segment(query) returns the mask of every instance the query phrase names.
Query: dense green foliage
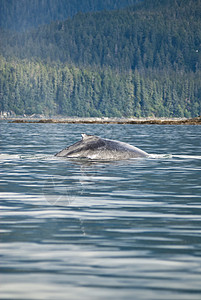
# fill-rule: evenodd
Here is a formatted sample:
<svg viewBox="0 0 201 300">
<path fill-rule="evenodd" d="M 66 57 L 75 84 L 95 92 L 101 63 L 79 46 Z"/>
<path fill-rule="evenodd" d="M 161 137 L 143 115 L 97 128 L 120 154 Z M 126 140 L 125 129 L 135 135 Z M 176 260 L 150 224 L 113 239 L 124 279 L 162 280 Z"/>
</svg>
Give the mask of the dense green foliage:
<svg viewBox="0 0 201 300">
<path fill-rule="evenodd" d="M 201 68 L 201 0 L 188 1 L 182 0 L 168 0 L 165 5 L 150 7 L 148 10 L 148 4 L 155 1 L 148 1 L 131 8 L 117 11 L 107 11 L 95 13 L 80 13 L 71 19 L 61 22 L 55 22 L 50 25 L 43 26 L 30 32 L 9 35 L 7 31 L 2 33 L 2 53 L 7 56 L 15 55 L 21 58 L 39 58 L 47 62 L 54 61 L 58 61 L 71 63 L 81 66 L 102 66 L 115 68 L 120 71 L 124 70 L 149 68 L 183 70 L 188 71 L 190 70 L 195 71 Z"/>
<path fill-rule="evenodd" d="M 30 31 L 18 33 L 1 30 L 1 52 L 3 56 L 0 59 L 0 111 L 12 110 L 18 114 L 42 113 L 46 114 L 60 114 L 72 116 L 165 116 L 192 117 L 201 115 L 201 0 L 147 0 L 127 9 L 89 13 L 79 13 L 71 19 L 64 21 L 57 21 Z"/>
<path fill-rule="evenodd" d="M 134 4 L 140 0 L 73 0 L 0 0 L 0 27 L 2 28 L 11 29 L 19 31 L 23 31 L 28 29 L 32 27 L 36 27 L 42 24 L 47 24 L 55 20 L 64 20 L 74 15 L 80 11 L 84 12 L 93 11 L 116 9 L 125 7 Z"/>
<path fill-rule="evenodd" d="M 201 72 L 194 73 L 172 72 L 155 72 L 149 71 L 141 73 L 137 70 L 123 73 L 119 73 L 108 68 L 97 71 L 88 70 L 72 66 L 52 64 L 46 65 L 40 62 L 31 62 L 26 60 L 20 61 L 13 61 L 7 62 L 1 57 L 0 64 L 0 88 L 1 92 L 0 107 L 0 111 L 8 111 L 13 110 L 18 114 L 24 114 L 41 113 L 48 115 L 61 114 L 71 116 L 108 116 L 112 117 L 131 116 L 150 116 L 165 117 L 174 116 L 187 117 L 199 115 L 201 111 L 200 98 L 201 100 L 201 89 L 200 84 Z"/>
</svg>

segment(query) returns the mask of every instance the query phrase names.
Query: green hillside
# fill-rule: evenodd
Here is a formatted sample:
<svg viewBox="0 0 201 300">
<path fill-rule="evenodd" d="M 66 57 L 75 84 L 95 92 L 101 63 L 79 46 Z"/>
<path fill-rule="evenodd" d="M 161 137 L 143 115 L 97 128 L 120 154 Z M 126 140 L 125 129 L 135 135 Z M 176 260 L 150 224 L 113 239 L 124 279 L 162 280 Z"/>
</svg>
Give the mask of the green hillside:
<svg viewBox="0 0 201 300">
<path fill-rule="evenodd" d="M 3 46 L 2 53 L 7 56 L 16 56 L 20 58 L 39 58 L 46 62 L 57 61 L 76 64 L 78 66 L 102 66 L 115 68 L 119 71 L 123 70 L 151 68 L 195 71 L 201 68 L 201 1 L 195 0 L 196 1 L 173 0 L 165 1 L 165 5 L 157 5 L 158 1 L 149 1 L 132 8 L 116 11 L 107 11 L 96 13 L 80 13 L 71 19 L 61 22 L 55 22 L 50 25 L 42 26 L 35 30 L 24 33 L 14 34 L 9 35 L 6 31 L 2 35 Z M 149 9 L 148 5 L 151 2 L 153 3 Z M 154 7 L 153 2 L 157 2 Z"/>
<path fill-rule="evenodd" d="M 70 19 L 63 21 L 56 21 L 29 31 L 19 33 L 2 29 L 0 33 L 2 55 L 1 60 L 0 87 L 0 111 L 11 110 L 19 114 L 43 113 L 48 114 L 61 114 L 71 116 L 161 116 L 193 117 L 201 114 L 201 0 L 188 1 L 184 0 L 146 0 L 126 9 L 99 12 L 79 13 Z"/>
<path fill-rule="evenodd" d="M 80 0 L 15 0 L 0 0 L 0 28 L 10 29 L 20 31 L 24 31 L 30 28 L 38 26 L 42 24 L 47 24 L 55 20 L 64 20 L 74 15 L 79 12 L 98 11 L 106 9 L 109 10 L 121 8 L 132 5 L 140 0 Z"/>
</svg>

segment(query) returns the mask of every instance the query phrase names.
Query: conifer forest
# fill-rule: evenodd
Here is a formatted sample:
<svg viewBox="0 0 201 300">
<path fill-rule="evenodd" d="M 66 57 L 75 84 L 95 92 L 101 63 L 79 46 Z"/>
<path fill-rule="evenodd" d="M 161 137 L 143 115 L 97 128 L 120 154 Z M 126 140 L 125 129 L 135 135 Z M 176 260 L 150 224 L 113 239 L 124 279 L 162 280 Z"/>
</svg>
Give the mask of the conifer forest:
<svg viewBox="0 0 201 300">
<path fill-rule="evenodd" d="M 126 1 L 110 0 L 99 1 L 29 0 L 17 1 L 0 0 L 0 111 L 11 111 L 18 115 L 43 114 L 47 116 L 55 115 L 89 117 L 195 117 L 201 115 L 201 0 L 156 0 Z"/>
</svg>

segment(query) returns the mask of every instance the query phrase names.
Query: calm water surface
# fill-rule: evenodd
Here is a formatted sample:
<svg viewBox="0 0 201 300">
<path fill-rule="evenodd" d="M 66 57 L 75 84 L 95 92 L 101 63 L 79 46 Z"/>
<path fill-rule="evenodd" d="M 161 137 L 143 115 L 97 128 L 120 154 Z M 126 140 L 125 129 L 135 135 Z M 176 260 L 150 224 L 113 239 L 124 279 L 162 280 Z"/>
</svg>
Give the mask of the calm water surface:
<svg viewBox="0 0 201 300">
<path fill-rule="evenodd" d="M 1 299 L 62 299 L 179 299 L 186 300 L 201 299 L 201 126 L 118 125 L 48 124 L 12 124 L 0 122 L 0 204 L 1 208 L 0 221 L 0 254 L 1 276 L 0 281 Z M 153 155 L 150 158 L 119 162 L 101 163 L 78 162 L 54 157 L 55 153 L 78 140 L 83 132 L 130 143 Z"/>
</svg>

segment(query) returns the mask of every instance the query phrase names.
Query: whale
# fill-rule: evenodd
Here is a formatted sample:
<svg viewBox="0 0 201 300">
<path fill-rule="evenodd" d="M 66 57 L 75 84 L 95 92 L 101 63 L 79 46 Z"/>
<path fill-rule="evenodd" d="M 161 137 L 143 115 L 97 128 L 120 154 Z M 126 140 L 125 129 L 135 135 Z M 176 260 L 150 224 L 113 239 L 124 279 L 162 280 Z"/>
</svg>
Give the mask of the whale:
<svg viewBox="0 0 201 300">
<path fill-rule="evenodd" d="M 73 158 L 82 158 L 94 160 L 125 160 L 133 158 L 144 158 L 148 157 L 148 153 L 142 150 L 127 143 L 115 140 L 105 139 L 98 136 L 92 135 L 88 135 L 84 133 L 80 135 L 83 136 L 81 140 L 73 144 L 62 150 L 55 155 L 56 157 Z"/>
</svg>

